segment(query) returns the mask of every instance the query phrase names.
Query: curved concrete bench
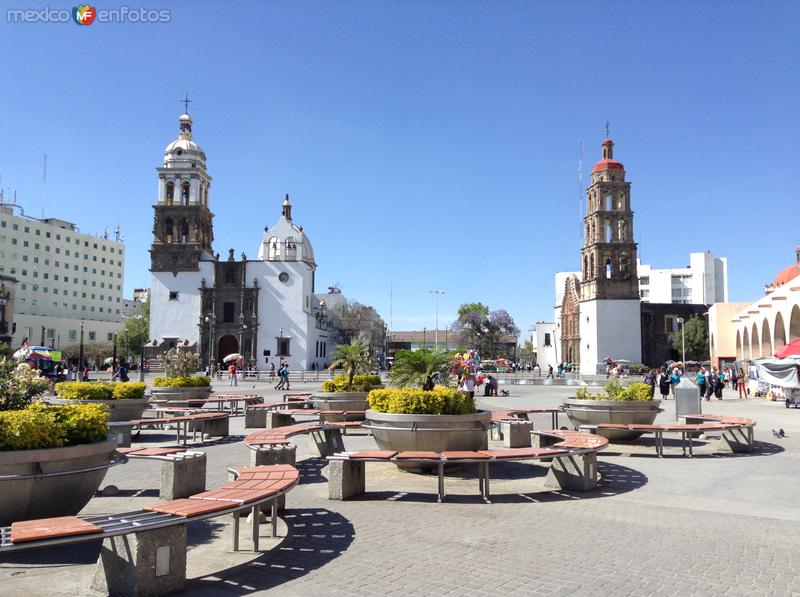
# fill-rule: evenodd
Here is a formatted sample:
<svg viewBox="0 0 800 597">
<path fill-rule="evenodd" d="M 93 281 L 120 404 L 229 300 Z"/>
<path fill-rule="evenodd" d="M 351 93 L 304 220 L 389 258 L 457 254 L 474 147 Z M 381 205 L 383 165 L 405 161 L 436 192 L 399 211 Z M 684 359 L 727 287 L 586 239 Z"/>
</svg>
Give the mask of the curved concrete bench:
<svg viewBox="0 0 800 597">
<path fill-rule="evenodd" d="M 436 464 L 438 476 L 438 502 L 444 501 L 444 466 L 449 463 L 469 464 L 474 463 L 479 465 L 479 493 L 485 500 L 490 501 L 490 464 L 498 462 L 539 460 L 545 462 L 553 461 L 544 484 L 546 488 L 557 490 L 568 489 L 586 491 L 596 487 L 598 479 L 595 453 L 609 445 L 606 438 L 585 433 L 555 431 L 537 432 L 553 442 L 552 446 L 516 448 L 497 450 L 426 452 L 399 452 L 380 450 L 368 450 L 350 453 L 344 452 L 328 457 L 329 500 L 343 500 L 365 492 L 365 465 L 369 462 L 415 462 L 429 464 Z"/>
<path fill-rule="evenodd" d="M 328 456 L 344 450 L 342 431 L 351 428 L 361 427 L 361 422 L 337 422 L 333 423 L 305 422 L 279 427 L 269 428 L 252 433 L 245 438 L 244 442 L 251 450 L 251 464 L 255 465 L 284 463 L 293 465 L 296 461 L 296 447 L 289 442 L 289 438 L 298 435 L 309 435 L 308 451 L 314 456 Z"/>
<path fill-rule="evenodd" d="M 0 553 L 102 539 L 103 543 L 92 585 L 95 590 L 110 594 L 160 595 L 183 590 L 186 578 L 187 524 L 228 514 L 233 514 L 233 549 L 238 550 L 240 513 L 251 510 L 253 550 L 258 551 L 260 509 L 266 503 L 272 504 L 272 537 L 275 533 L 278 500 L 298 484 L 299 474 L 295 468 L 287 465 L 240 469 L 237 480 L 214 489 L 193 495 L 185 499 L 162 501 L 132 512 L 107 515 L 72 516 L 16 522 L 9 527 L 0 527 Z"/>
<path fill-rule="evenodd" d="M 239 414 L 239 404 L 243 403 L 242 413 L 248 406 L 263 403 L 263 397 L 259 395 L 237 395 L 212 395 L 206 402 L 206 404 L 216 405 L 218 411 L 223 412 L 228 405 L 228 411 L 235 416 Z"/>
<path fill-rule="evenodd" d="M 580 427 L 586 430 L 593 431 L 597 429 L 626 429 L 654 435 L 656 453 L 659 457 L 663 457 L 663 437 L 665 433 L 675 433 L 681 435 L 682 448 L 684 456 L 693 457 L 693 451 L 692 438 L 702 433 L 719 431 L 721 434 L 720 441 L 715 450 L 720 453 L 745 452 L 752 452 L 754 444 L 753 427 L 757 424 L 754 420 L 744 418 L 720 415 L 699 414 L 685 416 L 686 424 L 657 424 L 647 425 L 601 424 L 591 426 L 587 425 Z"/>
<path fill-rule="evenodd" d="M 141 448 L 119 447 L 116 451 L 123 454 L 129 459 L 141 459 L 161 462 L 159 498 L 165 500 L 169 500 L 183 498 L 206 490 L 206 454 L 202 452 L 189 451 L 184 448 Z"/>
<path fill-rule="evenodd" d="M 564 411 L 560 408 L 534 408 L 530 409 L 516 409 L 492 411 L 492 440 L 503 441 L 503 445 L 508 448 L 531 447 L 531 433 L 533 429 L 533 424 L 529 415 L 534 414 L 550 414 L 552 427 L 556 430 L 559 426 L 558 421 L 558 415 Z"/>
</svg>

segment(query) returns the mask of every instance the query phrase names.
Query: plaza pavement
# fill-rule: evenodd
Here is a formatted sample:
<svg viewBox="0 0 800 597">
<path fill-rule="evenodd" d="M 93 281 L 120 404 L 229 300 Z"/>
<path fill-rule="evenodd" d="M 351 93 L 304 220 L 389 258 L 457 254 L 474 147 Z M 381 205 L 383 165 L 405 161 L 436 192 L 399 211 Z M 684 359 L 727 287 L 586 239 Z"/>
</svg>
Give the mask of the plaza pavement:
<svg viewBox="0 0 800 597">
<path fill-rule="evenodd" d="M 322 459 L 306 459 L 306 437 L 296 438 L 302 482 L 287 498 L 285 539 L 266 554 L 230 553 L 230 521 L 222 518 L 190 525 L 189 595 L 800 595 L 800 575 L 793 565 L 800 546 L 799 472 L 800 468 L 800 411 L 758 399 L 740 401 L 727 391 L 723 400 L 703 405 L 706 412 L 756 418 L 756 451 L 753 455 L 711 456 L 711 443 L 697 449 L 695 459 L 682 458 L 677 443 L 667 444 L 667 458 L 656 459 L 652 446 L 613 446 L 599 455 L 601 486 L 588 494 L 543 492 L 545 466 L 513 462 L 493 467 L 493 504 L 480 500 L 473 470 L 466 468 L 447 480 L 448 502 L 436 504 L 436 476 L 401 473 L 391 465 L 367 466 L 367 495 L 347 502 L 328 501 Z M 96 542 L 0 558 L 0 594 L 5 595 L 94 595 L 88 588 L 99 548 Z M 119 495 L 94 498 L 83 512 L 109 512 L 133 509 L 157 499 L 159 463 L 135 460 L 110 470 L 102 486 L 117 485 Z M 243 416 L 231 419 L 231 437 L 225 442 L 207 442 L 209 488 L 226 482 L 226 467 L 248 463 L 249 451 L 243 444 Z M 479 399 L 480 404 L 492 408 L 556 406 L 572 387 L 508 385 L 511 397 Z M 281 399 L 268 383 L 242 383 L 236 392 L 260 392 L 269 401 Z M 369 435 L 346 435 L 345 444 L 349 450 L 375 446 Z M 674 421 L 674 401 L 667 401 L 659 420 Z M 145 439 L 171 441 L 170 436 L 144 431 Z M 314 390 L 318 384 L 295 384 L 291 391 Z M 786 430 L 784 439 L 773 438 L 772 428 Z M 549 427 L 549 417 L 541 417 L 534 426 Z M 265 549 L 277 544 L 265 540 Z"/>
</svg>

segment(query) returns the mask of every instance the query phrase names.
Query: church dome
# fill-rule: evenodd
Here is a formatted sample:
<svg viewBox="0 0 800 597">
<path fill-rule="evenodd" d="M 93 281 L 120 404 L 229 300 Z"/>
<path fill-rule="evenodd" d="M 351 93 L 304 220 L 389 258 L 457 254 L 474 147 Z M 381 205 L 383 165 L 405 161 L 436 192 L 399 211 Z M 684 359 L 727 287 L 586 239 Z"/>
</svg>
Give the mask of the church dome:
<svg viewBox="0 0 800 597">
<path fill-rule="evenodd" d="M 593 174 L 597 172 L 608 170 L 624 170 L 624 167 L 622 163 L 613 159 L 613 141 L 607 138 L 601 145 L 603 159 L 596 163 L 592 170 Z"/>
<path fill-rule="evenodd" d="M 314 253 L 311 244 L 302 227 L 297 226 L 292 220 L 292 207 L 287 193 L 282 206 L 282 213 L 277 223 L 271 228 L 265 227 L 263 238 L 258 253 L 258 259 L 262 261 L 302 261 L 313 267 L 316 267 Z"/>
<path fill-rule="evenodd" d="M 782 286 L 800 276 L 800 263 L 795 263 L 790 266 L 780 271 L 773 282 L 773 286 L 776 287 Z"/>
<path fill-rule="evenodd" d="M 198 159 L 205 163 L 206 158 L 205 154 L 201 148 L 192 138 L 191 130 L 192 128 L 192 118 L 187 114 L 182 114 L 179 118 L 179 134 L 178 138 L 166 146 L 164 153 L 164 161 L 165 165 L 171 162 L 178 161 L 190 161 L 193 159 Z"/>
</svg>

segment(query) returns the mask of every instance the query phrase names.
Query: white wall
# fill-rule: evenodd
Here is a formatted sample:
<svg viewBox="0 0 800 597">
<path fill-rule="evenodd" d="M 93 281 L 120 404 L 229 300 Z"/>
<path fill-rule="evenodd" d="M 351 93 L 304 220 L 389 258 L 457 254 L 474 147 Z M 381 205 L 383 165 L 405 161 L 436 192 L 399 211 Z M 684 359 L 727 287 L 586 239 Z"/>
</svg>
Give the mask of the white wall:
<svg viewBox="0 0 800 597">
<path fill-rule="evenodd" d="M 617 359 L 626 359 L 635 363 L 641 363 L 641 306 L 639 300 L 598 300 L 581 303 L 580 331 L 581 337 L 581 375 L 595 375 L 598 371 L 598 365 L 608 356 Z"/>
<path fill-rule="evenodd" d="M 552 365 L 555 369 L 558 364 L 556 349 L 556 323 L 537 323 L 535 327 L 537 355 L 537 361 L 540 367 L 543 371 L 547 370 L 548 365 Z M 550 334 L 550 346 L 545 345 L 545 335 Z"/>
<path fill-rule="evenodd" d="M 176 338 L 182 341 L 186 340 L 190 343 L 199 342 L 200 329 L 198 325 L 201 312 L 201 298 L 200 293 L 201 281 L 205 277 L 207 287 L 214 285 L 214 264 L 210 262 L 200 262 L 198 272 L 181 272 L 175 275 L 169 272 L 154 272 L 151 276 L 150 340 L 156 340 L 160 343 L 165 338 Z M 178 291 L 178 299 L 174 301 L 169 300 L 169 291 Z"/>
<path fill-rule="evenodd" d="M 41 328 L 45 326 L 45 345 L 62 349 L 68 346 L 78 345 L 80 341 L 80 334 L 81 320 L 35 315 L 19 314 L 13 316 L 13 323 L 17 326 L 12 338 L 12 348 L 16 349 L 21 345 L 23 338 L 28 335 L 30 345 L 39 345 L 41 341 Z M 119 334 L 124 327 L 123 323 L 92 320 L 86 319 L 84 323 L 84 345 L 95 342 L 102 343 L 110 342 L 108 334 Z M 46 336 L 49 329 L 55 330 L 51 339 Z M 90 340 L 90 332 L 95 333 L 95 340 Z M 74 332 L 74 339 L 70 339 L 70 332 Z"/>
<path fill-rule="evenodd" d="M 263 350 L 271 350 L 270 363 L 275 362 L 277 366 L 279 360 L 277 356 L 278 340 L 280 336 L 290 339 L 290 356 L 283 358 L 289 363 L 290 369 L 307 369 L 315 359 L 315 343 L 318 338 L 312 315 L 311 270 L 305 263 L 285 261 L 257 261 L 247 263 L 247 280 L 258 279 L 260 288 L 258 301 L 259 317 L 258 345 L 259 361 L 259 369 L 266 365 L 263 355 Z M 282 272 L 289 273 L 289 280 L 285 283 L 280 281 L 277 276 Z M 305 307 L 308 296 L 309 307 Z"/>
</svg>

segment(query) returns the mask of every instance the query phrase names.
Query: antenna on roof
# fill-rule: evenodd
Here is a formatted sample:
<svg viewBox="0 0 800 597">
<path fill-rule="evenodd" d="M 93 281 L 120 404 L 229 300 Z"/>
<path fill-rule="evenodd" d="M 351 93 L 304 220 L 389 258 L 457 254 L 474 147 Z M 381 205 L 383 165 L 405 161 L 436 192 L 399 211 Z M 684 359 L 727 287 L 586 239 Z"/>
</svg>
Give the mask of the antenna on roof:
<svg viewBox="0 0 800 597">
<path fill-rule="evenodd" d="M 45 152 L 43 160 L 43 190 L 42 197 L 41 216 L 43 220 L 45 216 L 45 207 L 47 195 L 47 155 Z"/>
<path fill-rule="evenodd" d="M 583 164 L 583 145 L 581 140 L 579 144 L 578 180 L 578 200 L 579 216 L 578 220 L 579 228 L 579 246 L 583 246 L 583 224 L 582 220 L 583 214 L 582 202 L 583 184 L 582 180 Z"/>
<path fill-rule="evenodd" d="M 117 243 L 123 242 L 123 237 L 121 233 L 121 228 L 119 224 L 117 224 L 114 231 L 115 235 L 115 242 L 119 242 Z"/>
</svg>

